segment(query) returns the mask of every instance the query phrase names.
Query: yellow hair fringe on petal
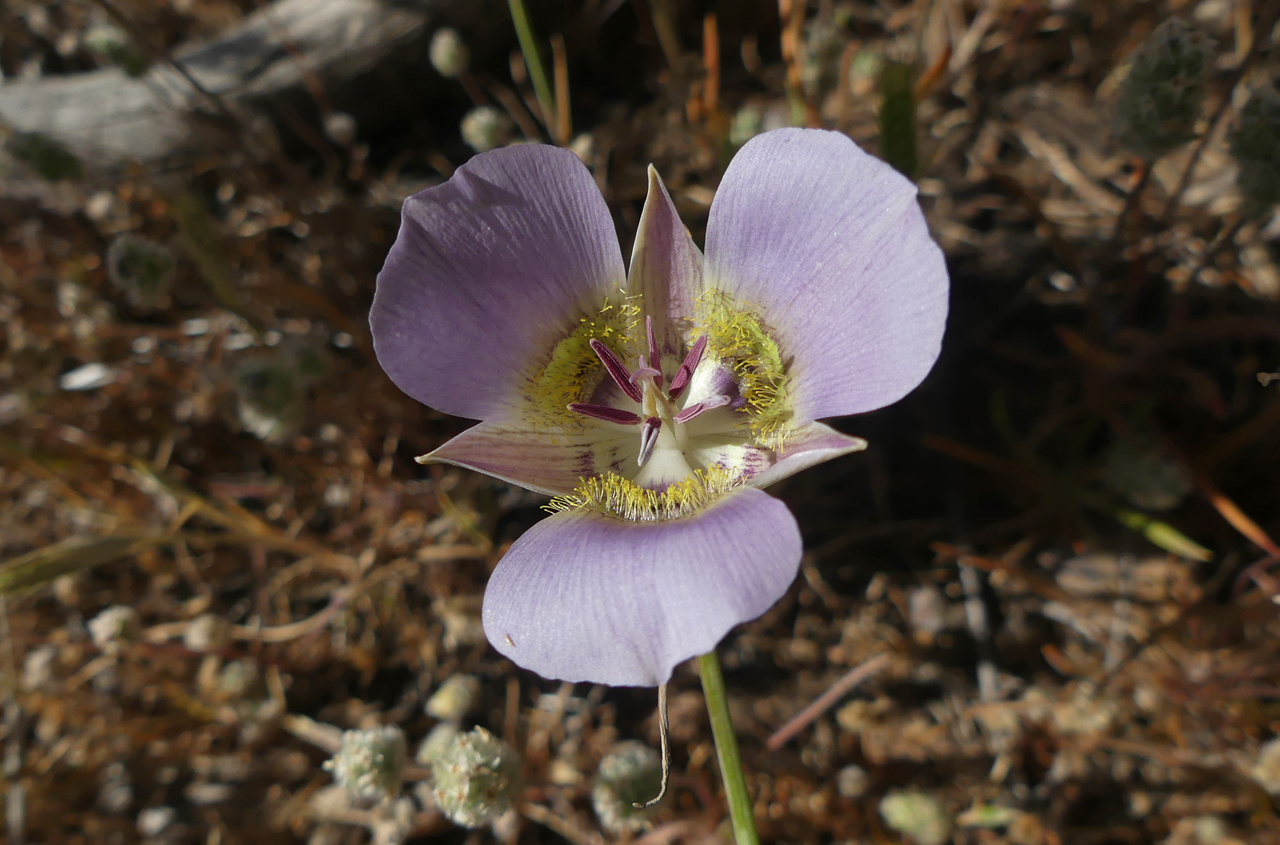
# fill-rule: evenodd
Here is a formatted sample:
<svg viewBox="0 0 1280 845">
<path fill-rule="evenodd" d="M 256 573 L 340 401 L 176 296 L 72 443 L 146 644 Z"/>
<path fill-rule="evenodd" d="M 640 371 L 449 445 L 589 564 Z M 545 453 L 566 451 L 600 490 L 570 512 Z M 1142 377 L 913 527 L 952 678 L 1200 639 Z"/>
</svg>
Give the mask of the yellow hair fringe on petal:
<svg viewBox="0 0 1280 845">
<path fill-rule="evenodd" d="M 583 317 L 572 331 L 556 344 L 546 365 L 531 378 L 528 390 L 532 407 L 530 423 L 542 427 L 581 430 L 585 418 L 567 409 L 568 404 L 583 401 L 603 371 L 599 359 L 589 345 L 591 340 L 598 339 L 624 360 L 629 358 L 640 310 L 636 298 L 630 298 L 621 304 L 606 303 L 595 317 Z"/>
<path fill-rule="evenodd" d="M 690 516 L 702 511 L 741 483 L 740 475 L 716 464 L 705 470 L 695 470 L 694 474 L 661 490 L 640 487 L 630 480 L 611 472 L 589 478 L 581 479 L 574 493 L 554 498 L 543 508 L 553 513 L 570 510 L 590 509 L 621 519 L 646 522 L 670 520 Z"/>
<path fill-rule="evenodd" d="M 751 431 L 760 443 L 774 449 L 781 449 L 792 414 L 788 397 L 788 375 L 778 346 L 756 315 L 742 306 L 722 291 L 708 290 L 698 298 L 698 319 L 708 339 L 708 351 L 728 366 L 737 378 L 750 420 Z"/>
</svg>

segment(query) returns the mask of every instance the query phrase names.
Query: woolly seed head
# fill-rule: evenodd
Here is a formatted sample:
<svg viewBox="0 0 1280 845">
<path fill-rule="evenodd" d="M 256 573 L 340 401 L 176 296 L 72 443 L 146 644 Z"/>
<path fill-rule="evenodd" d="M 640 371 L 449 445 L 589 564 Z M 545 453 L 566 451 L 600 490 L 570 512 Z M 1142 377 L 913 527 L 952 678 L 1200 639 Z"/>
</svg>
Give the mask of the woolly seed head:
<svg viewBox="0 0 1280 845">
<path fill-rule="evenodd" d="M 429 45 L 429 57 L 432 65 L 443 77 L 456 78 L 466 71 L 470 57 L 469 49 L 459 33 L 452 28 L 444 27 L 435 32 Z"/>
<path fill-rule="evenodd" d="M 647 822 L 648 812 L 633 805 L 650 801 L 658 792 L 661 784 L 662 762 L 658 752 L 640 742 L 628 741 L 618 744 L 613 751 L 601 761 L 592 790 L 592 805 L 604 828 L 613 835 L 641 831 Z"/>
<path fill-rule="evenodd" d="M 322 349 L 306 341 L 283 343 L 272 355 L 246 360 L 234 370 L 233 387 L 236 395 L 238 416 L 244 428 L 264 440 L 271 442 L 279 441 L 291 434 L 300 426 L 305 415 L 307 391 L 328 372 L 328 361 Z"/>
<path fill-rule="evenodd" d="M 521 763 L 517 753 L 482 727 L 478 727 L 471 731 L 455 735 L 435 753 L 431 761 L 434 786 L 433 797 L 438 807 L 451 821 L 463 827 L 476 828 L 492 822 L 513 807 L 519 787 Z"/>
<path fill-rule="evenodd" d="M 114 239 L 108 249 L 105 262 L 108 275 L 114 284 L 125 291 L 130 301 L 136 308 L 155 308 L 168 287 L 177 264 L 171 251 L 162 245 L 131 234 L 123 234 Z"/>
<path fill-rule="evenodd" d="M 1151 511 L 1169 510 L 1178 506 L 1193 489 L 1192 480 L 1181 464 L 1166 455 L 1155 442 L 1119 440 L 1107 451 L 1101 470 L 1101 477 L 1104 484 L 1136 506 Z"/>
<path fill-rule="evenodd" d="M 505 144 L 510 139 L 512 124 L 506 114 L 491 106 L 479 106 L 466 114 L 461 122 L 460 131 L 465 142 L 477 152 L 485 152 Z"/>
<path fill-rule="evenodd" d="M 407 756 L 407 748 L 403 731 L 394 725 L 370 730 L 355 730 L 343 732 L 341 749 L 324 767 L 333 773 L 335 782 L 345 788 L 354 800 L 371 802 L 393 799 L 400 793 Z"/>
<path fill-rule="evenodd" d="M 104 62 L 118 67 L 131 77 L 140 77 L 147 71 L 149 64 L 147 59 L 124 30 L 111 24 L 97 24 L 89 29 L 84 36 L 84 44 Z"/>
<path fill-rule="evenodd" d="M 430 697 L 424 707 L 424 712 L 431 717 L 445 721 L 459 721 L 469 713 L 475 704 L 480 694 L 480 680 L 474 676 L 466 675 L 452 675 Z"/>
<path fill-rule="evenodd" d="M 1128 74 L 1121 84 L 1116 106 L 1115 129 L 1120 144 L 1147 161 L 1154 161 L 1194 137 L 1194 128 L 1203 98 L 1214 45 L 1212 39 L 1179 17 L 1171 17 L 1158 26 L 1134 52 Z"/>
</svg>

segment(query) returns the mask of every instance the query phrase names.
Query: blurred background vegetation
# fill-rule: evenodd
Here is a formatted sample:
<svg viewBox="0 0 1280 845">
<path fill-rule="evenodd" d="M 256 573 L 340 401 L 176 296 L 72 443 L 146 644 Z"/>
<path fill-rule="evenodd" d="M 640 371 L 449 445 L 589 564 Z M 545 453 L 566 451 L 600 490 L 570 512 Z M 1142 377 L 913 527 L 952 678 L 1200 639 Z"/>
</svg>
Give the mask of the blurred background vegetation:
<svg viewBox="0 0 1280 845">
<path fill-rule="evenodd" d="M 725 834 L 711 741 L 695 673 L 681 670 L 672 682 L 673 792 L 651 812 L 627 807 L 651 790 L 657 730 L 652 691 L 555 684 L 517 670 L 486 647 L 478 616 L 485 577 L 510 542 L 541 516 L 541 498 L 473 473 L 412 461 L 465 427 L 402 396 L 376 366 L 365 318 L 403 197 L 444 180 L 474 152 L 531 140 L 569 146 L 595 174 L 628 254 L 653 162 L 698 241 L 720 176 L 735 150 L 756 133 L 791 124 L 841 130 L 912 177 L 953 272 L 952 311 L 942 357 L 924 386 L 892 408 L 836 423 L 872 446 L 778 485 L 805 532 L 803 575 L 781 604 L 725 641 L 723 659 L 763 840 L 785 842 L 1227 843 L 1280 841 L 1280 623 L 1280 546 L 1280 306 L 1280 41 L 1278 0 L 587 0 L 530 2 L 522 41 L 507 3 L 483 0 L 11 0 L 0 11 L 0 658 L 6 841 L 13 843 L 550 842 L 707 842 Z M 484 811 L 457 807 L 482 787 Z"/>
</svg>

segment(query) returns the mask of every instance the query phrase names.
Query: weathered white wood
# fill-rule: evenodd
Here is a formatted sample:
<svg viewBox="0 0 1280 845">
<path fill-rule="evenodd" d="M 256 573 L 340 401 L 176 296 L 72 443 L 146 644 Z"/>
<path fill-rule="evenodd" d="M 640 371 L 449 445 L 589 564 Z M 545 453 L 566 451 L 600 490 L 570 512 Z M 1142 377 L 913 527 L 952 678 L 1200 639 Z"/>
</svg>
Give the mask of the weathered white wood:
<svg viewBox="0 0 1280 845">
<path fill-rule="evenodd" d="M 421 36 L 431 9 L 444 4 L 430 0 L 394 3 L 381 0 L 277 0 L 209 43 L 190 45 L 176 52 L 176 59 L 206 89 L 234 105 L 300 85 L 305 73 L 318 73 L 324 79 L 349 77 L 367 69 L 394 48 Z M 157 63 L 141 78 L 131 78 L 116 68 L 0 85 L 0 123 L 17 132 L 37 132 L 60 141 L 88 164 L 101 165 L 128 161 L 159 162 L 199 146 L 199 133 L 188 116 L 194 110 L 216 114 L 216 109 L 171 67 Z"/>
</svg>

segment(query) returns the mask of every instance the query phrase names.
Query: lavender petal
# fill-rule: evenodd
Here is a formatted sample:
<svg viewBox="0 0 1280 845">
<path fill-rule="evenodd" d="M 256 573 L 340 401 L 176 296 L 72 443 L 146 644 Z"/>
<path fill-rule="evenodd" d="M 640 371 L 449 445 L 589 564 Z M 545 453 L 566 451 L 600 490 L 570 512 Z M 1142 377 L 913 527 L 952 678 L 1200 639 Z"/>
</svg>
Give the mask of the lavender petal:
<svg viewBox="0 0 1280 845">
<path fill-rule="evenodd" d="M 531 369 L 545 363 L 554 344 L 576 326 L 582 317 L 593 317 L 624 282 L 624 270 L 611 216 L 591 174 L 571 151 L 541 145 L 522 145 L 478 155 L 462 166 L 449 181 L 405 200 L 400 231 L 379 277 L 370 318 L 376 354 L 385 371 L 400 388 L 419 401 L 452 415 L 478 419 L 513 418 L 521 405 Z"/>
<path fill-rule="evenodd" d="M 553 436 L 525 428 L 490 422 L 482 422 L 455 437 L 434 451 L 417 459 L 421 463 L 441 462 L 469 468 L 545 495 L 564 495 L 572 492 L 582 478 L 635 461 L 637 446 L 634 428 L 592 426 L 582 433 L 558 433 Z"/>
<path fill-rule="evenodd" d="M 664 356 L 678 355 L 684 344 L 679 325 L 695 316 L 697 298 L 702 291 L 702 255 L 692 240 L 655 168 L 650 165 L 648 192 L 635 239 L 628 276 L 628 291 L 639 296 L 646 315 L 653 319 L 653 343 Z M 653 366 L 658 367 L 660 362 L 651 360 Z"/>
<path fill-rule="evenodd" d="M 789 434 L 782 449 L 775 453 L 773 464 L 748 479 L 747 483 L 758 488 L 763 488 L 810 467 L 843 455 L 864 450 L 868 444 L 865 440 L 841 433 L 821 423 L 814 422 L 803 426 Z"/>
<path fill-rule="evenodd" d="M 948 308 L 948 276 L 941 251 L 931 239 L 912 184 L 886 164 L 865 153 L 843 134 L 821 130 L 783 129 L 759 135 L 746 144 L 729 165 L 713 203 L 707 230 L 705 284 L 759 308 L 762 321 L 773 330 L 785 356 L 790 356 L 795 414 L 799 421 L 870 411 L 896 401 L 921 382 L 938 356 Z"/>
<path fill-rule="evenodd" d="M 696 516 L 662 523 L 632 523 L 588 511 L 565 511 L 536 524 L 513 545 L 491 576 L 484 598 L 482 617 L 486 634 L 496 649 L 519 665 L 548 678 L 623 686 L 654 686 L 667 681 L 678 663 L 712 649 L 733 626 L 759 616 L 781 597 L 794 578 L 803 549 L 795 520 L 782 503 L 757 490 L 746 488 L 736 491 Z"/>
</svg>

